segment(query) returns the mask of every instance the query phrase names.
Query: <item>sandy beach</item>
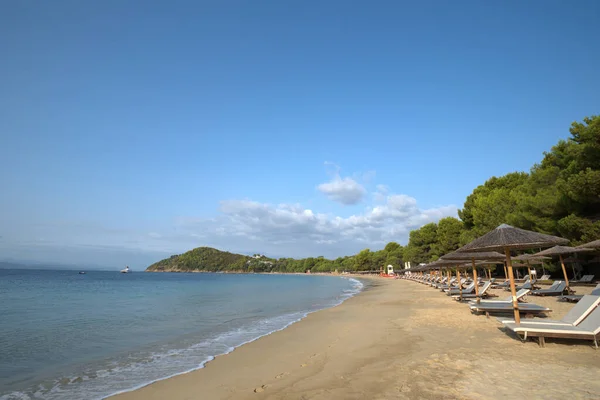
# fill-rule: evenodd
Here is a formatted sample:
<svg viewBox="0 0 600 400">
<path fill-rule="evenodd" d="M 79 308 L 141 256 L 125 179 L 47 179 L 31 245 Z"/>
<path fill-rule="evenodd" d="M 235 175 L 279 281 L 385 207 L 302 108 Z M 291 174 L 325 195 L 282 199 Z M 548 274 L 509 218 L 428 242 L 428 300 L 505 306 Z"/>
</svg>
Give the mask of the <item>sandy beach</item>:
<svg viewBox="0 0 600 400">
<path fill-rule="evenodd" d="M 288 328 L 245 345 L 226 355 L 218 357 L 203 369 L 157 382 L 137 390 L 112 397 L 113 400 L 194 399 L 467 399 L 501 399 L 523 397 L 530 399 L 600 399 L 600 352 L 593 349 L 591 341 L 560 341 L 548 338 L 545 349 L 530 341 L 525 343 L 504 332 L 496 319 L 472 315 L 466 305 L 454 301 L 439 291 L 411 281 L 374 278 L 365 291 L 336 307 L 316 312 Z M 560 319 L 574 304 L 557 302 L 556 298 L 529 296 L 528 301 L 552 308 L 551 318 Z M 578 294 L 590 293 L 592 287 L 574 287 Z M 495 290 L 495 294 L 505 298 L 507 292 Z"/>
</svg>

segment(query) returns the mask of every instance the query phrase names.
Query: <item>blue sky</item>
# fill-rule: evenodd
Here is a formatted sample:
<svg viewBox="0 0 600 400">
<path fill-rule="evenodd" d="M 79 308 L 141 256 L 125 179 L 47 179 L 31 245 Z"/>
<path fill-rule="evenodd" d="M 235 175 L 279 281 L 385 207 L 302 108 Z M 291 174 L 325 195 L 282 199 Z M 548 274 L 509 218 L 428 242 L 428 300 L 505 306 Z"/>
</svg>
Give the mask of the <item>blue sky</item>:
<svg viewBox="0 0 600 400">
<path fill-rule="evenodd" d="M 471 190 L 491 176 L 529 168 L 559 139 L 568 137 L 569 123 L 599 112 L 600 54 L 598 50 L 600 2 L 592 1 L 417 2 L 275 1 L 113 1 L 93 2 L 59 1 L 55 2 L 5 2 L 0 8 L 0 259 L 19 259 L 118 266 L 129 263 L 139 269 L 164 256 L 206 244 L 235 252 L 264 252 L 273 256 L 335 256 L 353 253 L 363 248 L 380 248 L 390 239 L 405 244 L 409 230 L 455 213 Z"/>
</svg>

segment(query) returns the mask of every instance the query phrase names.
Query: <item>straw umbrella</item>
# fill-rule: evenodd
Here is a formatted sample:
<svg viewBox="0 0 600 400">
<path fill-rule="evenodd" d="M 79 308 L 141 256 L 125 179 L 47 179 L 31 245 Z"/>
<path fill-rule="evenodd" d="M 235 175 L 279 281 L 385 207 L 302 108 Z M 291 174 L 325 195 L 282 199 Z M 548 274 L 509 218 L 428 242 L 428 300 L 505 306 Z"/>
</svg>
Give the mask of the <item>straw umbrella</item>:
<svg viewBox="0 0 600 400">
<path fill-rule="evenodd" d="M 567 239 L 516 228 L 506 224 L 502 224 L 493 230 L 457 250 L 457 252 L 478 252 L 503 250 L 506 257 L 506 261 L 510 283 L 514 314 L 516 323 L 520 324 L 520 317 L 516 295 L 515 285 L 510 252 L 512 248 L 513 250 L 546 247 L 568 243 Z"/>
<path fill-rule="evenodd" d="M 554 256 L 558 255 L 560 260 L 563 273 L 566 284 L 567 293 L 570 292 L 569 282 L 566 270 L 564 263 L 563 255 L 589 251 L 593 251 L 592 249 L 586 248 L 578 248 L 558 245 L 553 247 L 534 254 L 534 256 Z"/>
<path fill-rule="evenodd" d="M 600 249 L 600 239 L 587 243 L 586 243 L 575 247 L 578 248 L 597 249 Z"/>
<path fill-rule="evenodd" d="M 442 256 L 442 259 L 453 260 L 471 260 L 472 264 L 473 274 L 473 279 L 475 283 L 475 290 L 477 302 L 480 302 L 479 294 L 479 290 L 477 282 L 477 272 L 476 259 L 483 260 L 502 260 L 506 257 L 503 254 L 493 251 L 489 252 L 474 252 L 470 253 L 464 252 L 463 253 L 455 252 Z"/>
</svg>

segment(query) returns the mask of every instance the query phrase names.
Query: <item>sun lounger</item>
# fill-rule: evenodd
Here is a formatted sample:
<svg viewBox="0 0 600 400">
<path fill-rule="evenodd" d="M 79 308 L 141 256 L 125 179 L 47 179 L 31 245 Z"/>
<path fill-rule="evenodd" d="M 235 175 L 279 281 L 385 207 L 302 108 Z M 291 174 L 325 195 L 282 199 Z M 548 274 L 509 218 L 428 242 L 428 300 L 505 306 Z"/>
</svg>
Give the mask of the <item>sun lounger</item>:
<svg viewBox="0 0 600 400">
<path fill-rule="evenodd" d="M 475 301 L 471 301 L 469 302 L 469 306 L 480 304 L 490 304 L 495 303 L 508 304 L 512 304 L 512 298 L 513 297 L 509 296 L 503 299 L 487 300 L 481 300 L 479 304 Z M 526 289 L 523 289 L 516 292 L 516 296 L 518 301 L 520 301 L 524 299 L 526 295 L 530 293 L 530 290 Z"/>
<path fill-rule="evenodd" d="M 450 285 L 443 285 L 438 288 L 443 291 L 449 289 L 457 288 L 456 282 L 456 278 L 454 278 L 453 281 L 450 282 Z M 463 278 L 460 280 L 460 284 L 463 285 L 466 281 L 467 280 Z M 453 285 L 455 286 L 452 286 Z"/>
<path fill-rule="evenodd" d="M 566 283 L 563 281 L 555 281 L 550 288 L 547 289 L 543 289 L 535 290 L 531 292 L 533 295 L 540 296 L 559 296 L 563 294 L 563 293 L 566 289 Z"/>
<path fill-rule="evenodd" d="M 454 295 L 459 295 L 460 293 L 459 289 L 457 288 L 451 288 L 453 289 L 449 289 L 443 290 L 447 293 L 446 294 L 451 296 Z M 474 292 L 475 286 L 475 284 L 473 283 L 472 283 L 465 288 L 461 291 L 466 294 L 469 293 Z"/>
<path fill-rule="evenodd" d="M 559 297 L 558 298 L 559 301 L 576 302 L 580 301 L 583 296 L 584 295 L 564 295 Z M 600 296 L 600 284 L 599 284 L 592 290 L 591 295 Z"/>
<path fill-rule="evenodd" d="M 583 321 L 600 303 L 600 296 L 590 295 L 585 295 L 561 320 L 552 320 L 545 318 L 539 318 L 529 319 L 520 323 L 522 324 L 543 324 L 566 325 L 577 325 Z M 498 321 L 504 324 L 511 323 L 515 323 L 514 319 L 504 318 L 498 318 Z"/>
<path fill-rule="evenodd" d="M 595 275 L 584 275 L 581 279 L 577 280 L 573 280 L 570 282 L 575 283 L 592 283 L 594 276 Z"/>
<path fill-rule="evenodd" d="M 534 288 L 533 286 L 535 282 L 534 280 L 533 282 L 528 280 L 524 284 L 520 286 L 516 286 L 516 288 L 515 288 L 517 291 L 522 289 L 526 289 L 533 290 Z M 506 291 L 510 291 L 510 286 L 505 288 Z"/>
<path fill-rule="evenodd" d="M 443 281 L 445 282 L 435 285 L 435 288 L 440 289 L 448 288 L 449 286 L 447 281 Z M 451 278 L 449 282 L 451 287 L 456 281 L 456 278 Z"/>
<path fill-rule="evenodd" d="M 546 275 L 542 275 L 542 277 L 538 280 L 543 281 L 548 280 L 550 279 L 550 275 L 548 274 L 544 274 Z"/>
<path fill-rule="evenodd" d="M 498 284 L 494 284 L 494 287 L 492 288 L 498 288 L 500 289 L 505 288 L 509 288 L 510 282 L 507 280 L 503 282 Z"/>
<path fill-rule="evenodd" d="M 489 316 L 490 313 L 513 313 L 513 307 L 512 303 L 500 303 L 488 302 L 486 303 L 481 303 L 470 305 L 470 308 L 473 313 L 484 313 Z M 521 303 L 518 305 L 520 313 L 528 315 L 536 315 L 543 314 L 553 311 L 549 308 L 545 307 L 536 304 L 528 303 Z"/>
<path fill-rule="evenodd" d="M 479 296 L 477 296 L 474 292 L 461 295 L 463 300 L 467 299 L 471 299 L 475 298 L 480 297 L 480 298 L 488 296 L 487 292 L 490 287 L 491 287 L 492 283 L 488 281 L 484 283 L 483 287 L 479 290 Z M 460 300 L 460 295 L 455 295 L 451 297 L 456 300 Z"/>
<path fill-rule="evenodd" d="M 540 347 L 544 347 L 546 337 L 555 338 L 569 339 L 592 340 L 596 349 L 598 349 L 598 340 L 600 337 L 600 307 L 596 307 L 582 322 L 576 325 L 540 324 L 532 324 L 522 323 L 518 325 L 514 323 L 509 323 L 505 324 L 506 328 L 510 331 L 514 332 L 521 337 L 524 342 L 529 337 L 538 337 Z"/>
</svg>

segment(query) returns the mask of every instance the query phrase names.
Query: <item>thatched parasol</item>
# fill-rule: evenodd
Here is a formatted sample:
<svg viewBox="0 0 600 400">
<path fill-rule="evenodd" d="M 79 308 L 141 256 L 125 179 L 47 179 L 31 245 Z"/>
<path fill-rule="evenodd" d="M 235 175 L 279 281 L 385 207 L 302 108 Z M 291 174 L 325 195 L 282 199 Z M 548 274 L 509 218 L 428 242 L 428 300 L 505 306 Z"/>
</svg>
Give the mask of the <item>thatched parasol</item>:
<svg viewBox="0 0 600 400">
<path fill-rule="evenodd" d="M 583 248 L 596 249 L 600 249 L 600 239 L 594 241 L 580 245 L 581 246 L 575 246 L 578 248 Z"/>
<path fill-rule="evenodd" d="M 506 224 L 502 224 L 493 230 L 457 250 L 457 252 L 469 252 L 473 251 L 477 252 L 498 250 L 502 250 L 506 257 L 506 264 L 509 276 L 513 307 L 516 324 L 520 324 L 520 319 L 513 272 L 510 253 L 510 249 L 526 249 L 544 247 L 555 245 L 559 245 L 568 243 L 567 239 L 516 228 Z"/>
<path fill-rule="evenodd" d="M 453 260 L 470 260 L 472 263 L 473 279 L 475 283 L 475 291 L 476 297 L 478 304 L 480 301 L 479 294 L 479 290 L 477 282 L 477 272 L 476 259 L 483 260 L 481 259 L 490 260 L 503 260 L 505 256 L 500 253 L 493 251 L 487 252 L 474 252 L 470 253 L 464 252 L 461 253 L 457 252 L 450 253 L 446 255 L 442 256 L 442 259 Z M 462 301 L 462 295 L 461 298 Z"/>
<path fill-rule="evenodd" d="M 590 251 L 593 249 L 583 248 L 578 248 L 566 246 L 562 246 L 558 245 L 553 247 L 534 254 L 534 256 L 554 256 L 558 255 L 559 257 L 566 284 L 566 288 L 569 293 L 570 291 L 569 282 L 566 270 L 564 263 L 563 255 L 568 254 Z"/>
</svg>

